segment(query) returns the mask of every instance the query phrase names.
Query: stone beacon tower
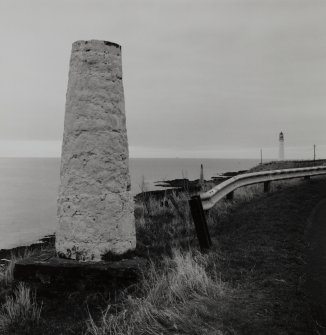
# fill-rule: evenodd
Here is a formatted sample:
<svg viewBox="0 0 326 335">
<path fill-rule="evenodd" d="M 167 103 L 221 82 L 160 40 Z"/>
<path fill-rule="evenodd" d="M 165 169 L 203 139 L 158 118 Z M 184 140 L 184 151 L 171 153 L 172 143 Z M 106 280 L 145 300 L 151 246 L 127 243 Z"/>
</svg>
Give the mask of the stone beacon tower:
<svg viewBox="0 0 326 335">
<path fill-rule="evenodd" d="M 283 132 L 280 132 L 279 137 L 279 160 L 282 161 L 284 160 L 284 136 Z"/>
<path fill-rule="evenodd" d="M 72 47 L 66 104 L 60 178 L 61 182 L 58 200 L 58 218 L 59 224 L 56 234 L 56 249 L 58 256 L 83 261 L 99 261 L 106 255 L 121 255 L 135 248 L 136 244 L 133 198 L 130 191 L 130 180 L 128 164 L 128 147 L 122 76 L 121 51 L 120 45 L 105 41 L 92 40 L 74 42 Z"/>
</svg>

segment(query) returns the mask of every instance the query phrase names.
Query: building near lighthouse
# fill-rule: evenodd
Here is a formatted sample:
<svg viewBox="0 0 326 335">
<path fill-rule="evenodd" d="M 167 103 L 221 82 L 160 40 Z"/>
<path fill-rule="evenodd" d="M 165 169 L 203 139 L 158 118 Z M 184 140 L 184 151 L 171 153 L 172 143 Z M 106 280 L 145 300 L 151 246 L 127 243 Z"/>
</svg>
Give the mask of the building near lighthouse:
<svg viewBox="0 0 326 335">
<path fill-rule="evenodd" d="M 284 135 L 282 131 L 281 131 L 279 135 L 279 155 L 278 159 L 281 161 L 285 160 L 284 159 Z"/>
</svg>

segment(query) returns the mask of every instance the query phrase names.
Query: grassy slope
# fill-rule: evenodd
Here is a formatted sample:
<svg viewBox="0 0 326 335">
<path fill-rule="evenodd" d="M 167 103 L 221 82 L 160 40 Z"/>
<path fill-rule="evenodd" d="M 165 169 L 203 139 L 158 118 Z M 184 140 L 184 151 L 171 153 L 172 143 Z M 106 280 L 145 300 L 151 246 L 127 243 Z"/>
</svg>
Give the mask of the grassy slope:
<svg viewBox="0 0 326 335">
<path fill-rule="evenodd" d="M 321 198 L 326 197 L 326 179 L 318 178 L 309 181 L 293 181 L 285 183 L 274 183 L 274 192 L 263 195 L 258 192 L 260 186 L 239 190 L 233 204 L 222 204 L 214 211 L 210 212 L 209 223 L 214 242 L 214 249 L 200 261 L 193 252 L 190 257 L 195 262 L 189 265 L 189 253 L 185 253 L 183 257 L 174 258 L 157 269 L 155 273 L 163 271 L 164 275 L 145 279 L 145 288 L 142 292 L 141 298 L 131 297 L 123 309 L 129 312 L 125 315 L 110 315 L 110 323 L 104 320 L 91 330 L 94 335 L 108 333 L 119 334 L 313 334 L 315 325 L 308 300 L 304 291 L 305 271 L 305 236 L 306 220 L 314 206 Z M 188 288 L 187 283 L 201 283 L 206 275 L 210 280 L 198 291 L 196 284 Z M 199 275 L 197 270 L 198 266 L 202 268 Z M 186 270 L 179 263 L 187 265 Z M 169 282 L 164 286 L 161 290 L 163 282 Z M 167 238 L 163 243 L 169 244 Z M 187 281 L 183 281 L 186 274 Z M 127 324 L 133 326 L 128 329 Z"/>
<path fill-rule="evenodd" d="M 81 334 L 87 330 L 86 322 L 89 318 L 88 309 L 94 317 L 94 323 L 88 323 L 89 334 L 310 334 L 314 326 L 303 288 L 304 281 L 305 251 L 304 233 L 307 217 L 318 200 L 326 196 L 326 179 L 318 178 L 313 180 L 274 184 L 271 194 L 262 194 L 260 185 L 235 192 L 234 203 L 223 202 L 210 212 L 208 222 L 215 246 L 207 256 L 196 253 L 197 245 L 185 198 L 179 198 L 179 207 L 182 217 L 172 208 L 160 208 L 157 202 L 150 203 L 150 214 L 140 208 L 136 211 L 139 251 L 153 256 L 156 264 L 148 272 L 138 290 L 130 295 L 127 301 L 115 303 L 101 292 L 67 292 L 60 296 L 50 290 L 38 293 L 39 304 L 43 301 L 41 319 L 38 326 L 32 323 L 33 329 L 15 326 L 10 328 L 10 334 Z M 2 304 L 15 284 L 1 284 L 0 299 Z M 109 304 L 113 305 L 102 319 L 101 312 Z M 174 253 L 171 258 L 171 248 L 182 248 L 182 252 Z M 187 236 L 186 243 L 180 243 Z"/>
<path fill-rule="evenodd" d="M 274 161 L 266 163 L 262 165 L 259 165 L 249 170 L 248 172 L 252 172 L 265 171 L 279 169 L 300 168 L 308 167 L 313 166 L 325 165 L 326 164 L 326 160 L 324 159 L 314 161 L 312 160 L 282 161 Z"/>
<path fill-rule="evenodd" d="M 321 198 L 326 197 L 326 180 L 318 178 L 309 182 L 303 181 L 287 186 L 280 184 L 280 191 L 254 199 L 249 203 L 239 204 L 229 216 L 222 218 L 219 222 L 219 227 L 214 230 L 219 251 L 223 256 L 221 271 L 222 279 L 237 288 L 240 308 L 234 319 L 233 325 L 237 333 L 242 334 L 310 334 L 314 326 L 308 304 L 303 287 L 305 275 L 306 247 L 304 234 L 306 226 L 306 221 L 313 208 Z"/>
</svg>

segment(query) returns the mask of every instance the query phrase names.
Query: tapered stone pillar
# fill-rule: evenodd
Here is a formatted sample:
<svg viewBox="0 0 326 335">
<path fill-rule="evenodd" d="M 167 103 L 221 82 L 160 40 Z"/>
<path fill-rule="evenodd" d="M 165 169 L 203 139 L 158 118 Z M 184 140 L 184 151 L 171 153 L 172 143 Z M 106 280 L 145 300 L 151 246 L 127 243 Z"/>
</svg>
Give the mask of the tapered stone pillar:
<svg viewBox="0 0 326 335">
<path fill-rule="evenodd" d="M 104 255 L 120 255 L 134 249 L 136 244 L 133 199 L 130 190 L 130 179 L 128 167 L 128 148 L 122 79 L 121 48 L 118 44 L 102 41 L 92 40 L 73 42 L 67 94 L 61 167 L 61 182 L 58 201 L 58 214 L 59 226 L 56 233 L 56 249 L 58 256 L 85 261 L 100 261 Z"/>
</svg>

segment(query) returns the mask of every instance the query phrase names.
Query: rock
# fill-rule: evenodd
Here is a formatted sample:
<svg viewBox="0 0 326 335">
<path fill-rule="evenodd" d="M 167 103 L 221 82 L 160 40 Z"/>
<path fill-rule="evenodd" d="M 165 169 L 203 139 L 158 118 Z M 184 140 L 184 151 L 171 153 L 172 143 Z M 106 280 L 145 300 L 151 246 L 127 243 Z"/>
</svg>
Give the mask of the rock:
<svg viewBox="0 0 326 335">
<path fill-rule="evenodd" d="M 100 261 L 107 253 L 120 255 L 134 249 L 136 245 L 133 198 L 130 191 L 130 180 L 128 162 L 128 147 L 122 78 L 121 49 L 119 45 L 104 41 L 91 40 L 74 42 L 72 48 L 67 95 L 61 166 L 61 182 L 58 201 L 58 213 L 59 227 L 56 233 L 56 250 L 59 257 L 84 261 Z"/>
</svg>

